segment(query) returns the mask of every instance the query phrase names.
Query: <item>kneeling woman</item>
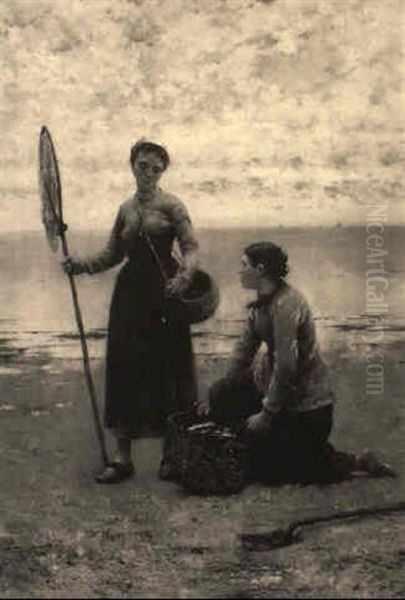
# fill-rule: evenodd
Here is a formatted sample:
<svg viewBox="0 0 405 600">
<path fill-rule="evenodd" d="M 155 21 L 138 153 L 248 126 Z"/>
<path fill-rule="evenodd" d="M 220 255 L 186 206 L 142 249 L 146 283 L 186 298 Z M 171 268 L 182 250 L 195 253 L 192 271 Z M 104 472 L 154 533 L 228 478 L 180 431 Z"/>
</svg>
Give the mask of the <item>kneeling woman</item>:
<svg viewBox="0 0 405 600">
<path fill-rule="evenodd" d="M 65 271 L 77 274 L 84 273 L 91 274 L 106 270 L 127 259 L 118 276 L 111 304 L 108 333 L 106 376 L 105 419 L 106 426 L 111 429 L 117 440 L 117 458 L 96 478 L 99 483 L 113 483 L 129 477 L 134 470 L 131 458 L 131 440 L 145 434 L 162 434 L 168 414 L 191 407 L 195 401 L 195 382 L 191 340 L 189 324 L 178 316 L 171 299 L 187 289 L 197 266 L 197 243 L 187 210 L 181 201 L 160 189 L 158 183 L 169 162 L 168 153 L 162 146 L 142 140 L 133 146 L 130 156 L 130 163 L 137 185 L 136 193 L 120 206 L 109 242 L 101 253 L 86 260 L 67 260 L 64 264 Z M 184 259 L 181 267 L 171 254 L 174 240 L 179 244 Z"/>
<path fill-rule="evenodd" d="M 288 272 L 288 257 L 281 248 L 271 243 L 251 244 L 246 248 L 241 260 L 240 278 L 243 287 L 257 290 L 257 300 L 249 305 L 249 315 L 243 334 L 236 346 L 226 377 L 214 384 L 210 391 L 210 419 L 226 425 L 241 425 L 246 418 L 250 444 L 249 478 L 274 482 L 297 482 L 334 481 L 350 477 L 356 471 L 365 471 L 376 476 L 392 475 L 392 470 L 368 453 L 359 457 L 336 451 L 328 441 L 332 429 L 334 398 L 326 366 L 321 358 L 316 339 L 314 321 L 309 307 L 302 294 L 284 281 Z M 266 347 L 267 353 L 257 354 L 263 342 Z"/>
</svg>

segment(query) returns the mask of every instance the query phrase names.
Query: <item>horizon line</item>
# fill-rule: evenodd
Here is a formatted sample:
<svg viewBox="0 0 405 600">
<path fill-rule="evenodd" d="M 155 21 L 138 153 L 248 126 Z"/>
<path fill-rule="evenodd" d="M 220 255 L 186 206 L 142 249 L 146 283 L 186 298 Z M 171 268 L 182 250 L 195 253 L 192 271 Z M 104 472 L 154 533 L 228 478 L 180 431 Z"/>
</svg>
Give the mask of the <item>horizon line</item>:
<svg viewBox="0 0 405 600">
<path fill-rule="evenodd" d="M 323 229 L 327 230 L 351 228 L 365 228 L 366 224 L 358 223 L 336 223 L 332 224 L 307 224 L 301 225 L 297 224 L 277 225 L 250 225 L 228 224 L 221 225 L 217 224 L 209 225 L 211 224 L 194 225 L 194 229 L 209 229 L 214 230 L 233 229 L 281 230 L 294 229 Z M 0 230 L 0 234 L 25 233 L 44 233 L 44 228 L 24 228 L 18 229 L 10 228 Z M 87 233 L 102 233 L 110 230 L 111 226 L 106 226 L 105 228 L 77 227 L 71 230 L 68 226 L 68 231 Z M 384 227 L 397 228 L 405 227 L 405 222 L 403 223 L 387 223 Z"/>
</svg>

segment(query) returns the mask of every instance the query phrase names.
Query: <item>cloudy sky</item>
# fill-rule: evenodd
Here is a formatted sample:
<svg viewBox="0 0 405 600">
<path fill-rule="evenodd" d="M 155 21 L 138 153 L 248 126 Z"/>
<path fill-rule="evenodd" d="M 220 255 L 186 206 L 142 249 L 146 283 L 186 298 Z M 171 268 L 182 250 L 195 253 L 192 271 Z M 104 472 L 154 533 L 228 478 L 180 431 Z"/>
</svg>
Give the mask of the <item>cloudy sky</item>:
<svg viewBox="0 0 405 600">
<path fill-rule="evenodd" d="M 364 223 L 369 203 L 386 203 L 392 223 L 405 222 L 401 173 L 405 164 L 400 145 L 404 108 L 401 39 L 404 35 L 405 1 L 399 0 L 1 0 L 2 37 L 1 153 L 1 225 L 3 229 L 40 229 L 37 183 L 37 148 L 40 125 L 46 124 L 53 135 L 60 163 L 66 218 L 72 228 L 108 229 L 119 203 L 130 195 L 134 185 L 128 165 L 129 146 L 143 135 L 166 144 L 174 162 L 162 185 L 184 199 L 197 226 L 252 225 L 326 225 Z"/>
</svg>

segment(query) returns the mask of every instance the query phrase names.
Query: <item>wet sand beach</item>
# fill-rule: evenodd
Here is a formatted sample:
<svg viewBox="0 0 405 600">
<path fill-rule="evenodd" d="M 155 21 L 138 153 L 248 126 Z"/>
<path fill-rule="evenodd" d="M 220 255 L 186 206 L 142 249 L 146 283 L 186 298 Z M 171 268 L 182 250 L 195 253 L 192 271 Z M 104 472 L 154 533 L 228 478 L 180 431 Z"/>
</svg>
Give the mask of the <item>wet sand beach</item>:
<svg viewBox="0 0 405 600">
<path fill-rule="evenodd" d="M 269 552 L 243 552 L 236 534 L 249 531 L 263 531 L 282 526 L 299 517 L 381 503 L 404 498 L 404 480 L 378 480 L 364 479 L 323 487 L 282 486 L 275 489 L 253 484 L 237 496 L 224 498 L 188 496 L 174 484 L 160 482 L 156 474 L 160 456 L 160 441 L 152 438 L 140 441 L 136 449 L 137 477 L 114 487 L 96 485 L 92 478 L 100 463 L 84 381 L 79 364 L 56 359 L 50 363 L 23 364 L 10 360 L 2 382 L 0 418 L 2 422 L 1 461 L 3 515 L 0 536 L 2 563 L 0 591 L 2 597 L 201 597 L 399 597 L 405 592 L 403 574 L 404 550 L 400 515 L 368 518 L 360 521 L 334 523 L 305 529 L 301 543 Z M 340 399 L 334 438 L 338 446 L 351 449 L 368 446 L 403 472 L 405 457 L 403 445 L 403 406 L 400 399 L 400 371 L 405 355 L 390 351 L 389 388 L 386 392 L 387 411 L 379 398 L 363 400 L 361 392 L 364 365 L 333 355 L 334 379 Z M 206 359 L 199 361 L 200 381 L 206 386 L 222 369 L 221 361 Z M 94 371 L 98 389 L 101 395 L 103 366 L 97 360 Z"/>
</svg>

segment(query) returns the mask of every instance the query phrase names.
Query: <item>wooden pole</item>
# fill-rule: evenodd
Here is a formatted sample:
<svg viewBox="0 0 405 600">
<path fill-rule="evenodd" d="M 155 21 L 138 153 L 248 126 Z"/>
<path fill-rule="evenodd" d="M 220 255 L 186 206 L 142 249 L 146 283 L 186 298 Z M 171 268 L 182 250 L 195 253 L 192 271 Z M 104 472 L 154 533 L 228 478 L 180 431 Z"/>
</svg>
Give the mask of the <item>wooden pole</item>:
<svg viewBox="0 0 405 600">
<path fill-rule="evenodd" d="M 75 316 L 79 332 L 82 351 L 84 371 L 93 414 L 96 433 L 100 446 L 101 456 L 103 464 L 106 467 L 108 463 L 108 456 L 106 446 L 104 433 L 100 418 L 97 402 L 95 389 L 90 367 L 89 357 L 82 316 L 79 304 L 78 296 L 73 273 L 67 273 L 68 277 L 73 301 Z M 65 235 L 66 225 L 62 224 L 60 234 L 63 254 L 66 259 L 69 256 L 67 240 Z"/>
</svg>

